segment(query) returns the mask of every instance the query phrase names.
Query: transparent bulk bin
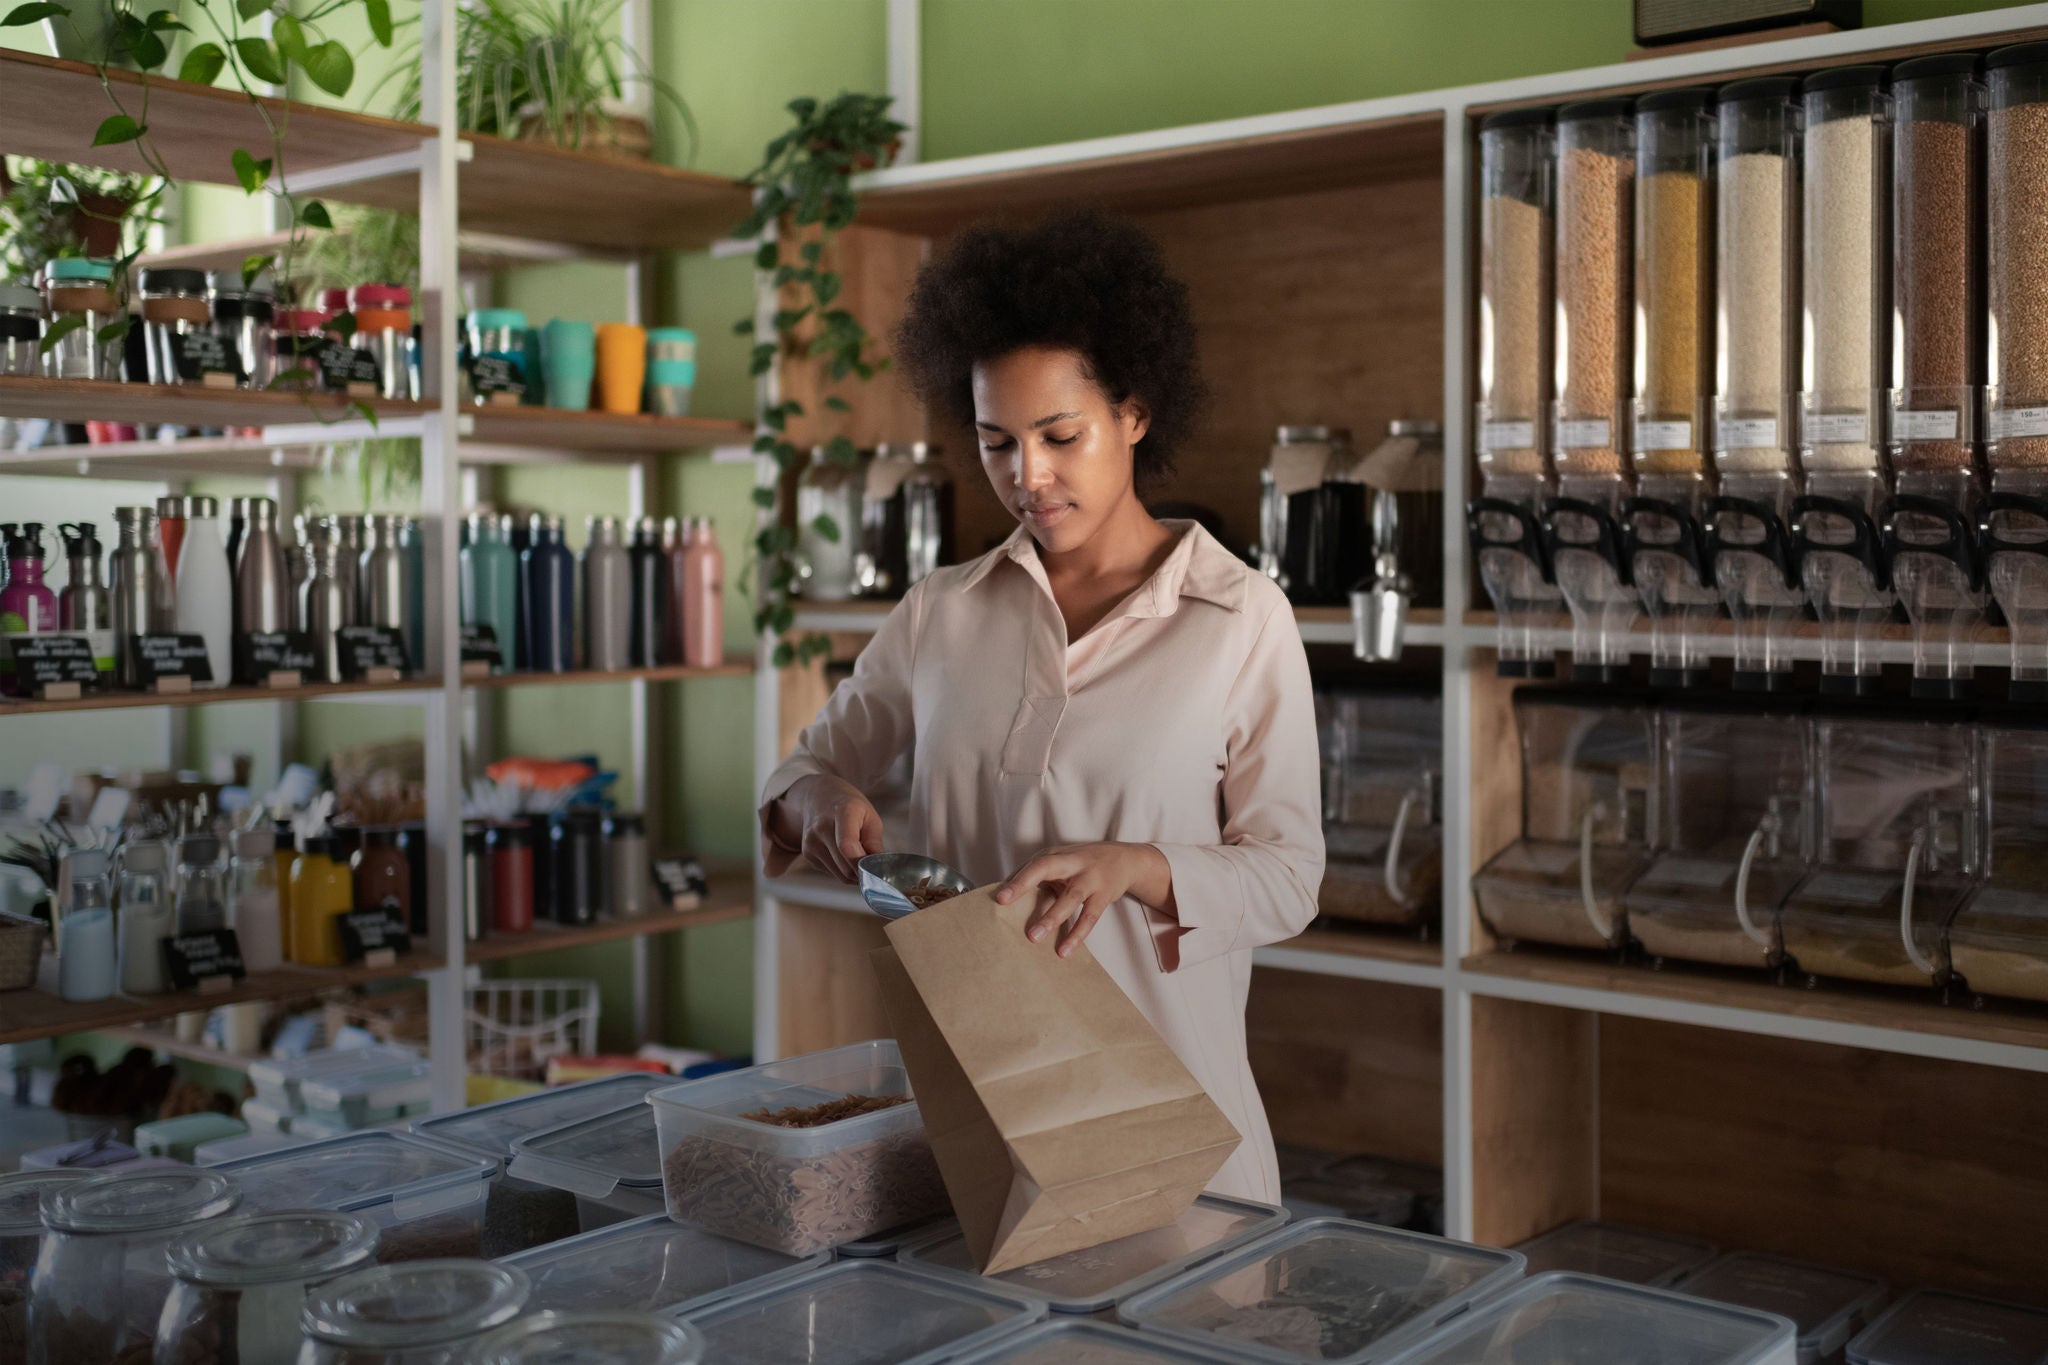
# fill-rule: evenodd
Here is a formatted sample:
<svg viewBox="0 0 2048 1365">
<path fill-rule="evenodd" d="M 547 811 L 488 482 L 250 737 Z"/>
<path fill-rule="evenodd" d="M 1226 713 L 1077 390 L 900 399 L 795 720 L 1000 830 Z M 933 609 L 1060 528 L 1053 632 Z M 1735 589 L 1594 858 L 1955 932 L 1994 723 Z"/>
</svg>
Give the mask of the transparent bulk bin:
<svg viewBox="0 0 2048 1365">
<path fill-rule="evenodd" d="M 1965 711 L 1924 703 L 1908 708 L 1858 708 L 1817 713 L 1813 724 L 1817 794 L 1815 865 L 1782 907 L 1780 919 L 1783 948 L 1805 974 L 1916 987 L 1945 983 L 1949 970 L 1943 939 L 1949 920 L 1974 884 L 1981 860 L 1980 781 L 1974 732 Z"/>
<path fill-rule="evenodd" d="M 705 1359 L 703 1335 L 687 1323 L 640 1313 L 541 1312 L 496 1329 L 475 1344 L 465 1359 L 469 1365 L 697 1365 Z"/>
<path fill-rule="evenodd" d="M 1625 692 L 1522 688 L 1514 696 L 1522 766 L 1522 836 L 1490 860 L 1474 877 L 1474 894 L 1482 920 L 1506 945 L 1521 940 L 1592 949 L 1616 949 L 1628 940 L 1622 896 L 1650 860 L 1661 831 L 1655 778 L 1657 714 L 1639 696 Z"/>
<path fill-rule="evenodd" d="M 418 1054 L 411 1049 L 385 1043 L 357 1049 L 320 1049 L 289 1059 L 268 1058 L 251 1063 L 248 1074 L 257 1101 L 279 1112 L 287 1114 L 303 1111 L 302 1083 L 310 1077 L 332 1076 L 380 1069 L 418 1060 Z"/>
<path fill-rule="evenodd" d="M 1331 919 L 1400 927 L 1432 926 L 1437 922 L 1441 885 L 1441 700 L 1434 692 L 1340 691 L 1321 698 L 1319 726 L 1323 731 L 1325 872 L 1318 899 L 1320 914 Z"/>
<path fill-rule="evenodd" d="M 195 1152 L 200 1144 L 245 1133 L 248 1127 L 242 1120 L 207 1111 L 136 1125 L 134 1143 L 139 1156 L 162 1157 L 196 1165 Z"/>
<path fill-rule="evenodd" d="M 1837 1360 L 1850 1337 L 1867 1324 L 1884 1300 L 1888 1289 L 1882 1280 L 1850 1271 L 1750 1252 L 1731 1253 L 1687 1279 L 1679 1288 L 1686 1295 L 1777 1314 L 1795 1323 L 1798 1365 L 1816 1365 Z"/>
<path fill-rule="evenodd" d="M 1922 1288 L 1900 1300 L 1847 1345 L 1847 1365 L 2035 1365 L 2048 1356 L 2048 1311 Z"/>
<path fill-rule="evenodd" d="M 582 1232 L 663 1210 L 661 1152 L 653 1109 L 644 1104 L 520 1138 L 513 1143 L 505 1179 L 564 1192 L 574 1197 L 577 1219 Z"/>
<path fill-rule="evenodd" d="M 29 1365 L 75 1365 L 79 1362 L 142 1365 L 149 1360 L 161 1310 L 172 1286 L 165 1255 L 169 1242 L 201 1223 L 233 1212 L 240 1197 L 235 1183 L 217 1171 L 168 1168 L 97 1176 L 43 1192 L 40 1205 L 45 1231 L 31 1280 L 26 1359 Z"/>
<path fill-rule="evenodd" d="M 1799 712 L 1789 707 L 1761 708 L 1687 699 L 1665 705 L 1662 711 L 1659 781 L 1667 842 L 1624 896 L 1630 933 L 1652 957 L 1756 968 L 1775 965 L 1782 959 L 1777 920 L 1779 906 L 1805 873 L 1812 842 L 1807 731 Z"/>
<path fill-rule="evenodd" d="M 1510 491 L 1496 480 L 1534 485 L 1543 482 L 1551 356 L 1551 274 L 1555 172 L 1554 116 L 1549 109 L 1523 109 L 1490 114 L 1480 123 L 1479 142 L 1481 170 L 1478 400 L 1475 420 L 1479 466 L 1488 493 L 1501 497 Z"/>
<path fill-rule="evenodd" d="M 1228 1365 L 1242 1357 L 1205 1349 L 1102 1321 L 1059 1317 L 989 1346 L 955 1358 L 952 1365 L 1157 1365 Z"/>
<path fill-rule="evenodd" d="M 387 1125 L 430 1111 L 432 1098 L 431 1067 L 425 1060 L 400 1062 L 385 1068 L 303 1080 L 300 1087 L 305 1113 L 317 1121 L 353 1129 Z"/>
<path fill-rule="evenodd" d="M 486 1192 L 498 1169 L 491 1163 L 400 1133 L 370 1130 L 228 1163 L 214 1169 L 231 1177 L 242 1188 L 245 1208 L 254 1212 L 294 1208 L 323 1208 L 358 1213 L 379 1228 L 379 1258 L 383 1263 L 477 1255 L 481 1246 Z"/>
<path fill-rule="evenodd" d="M 1532 1276 L 1554 1271 L 1564 1271 L 1655 1288 L 1670 1288 L 1714 1259 L 1715 1249 L 1711 1244 L 1692 1238 L 1602 1221 L 1584 1220 L 1568 1223 L 1521 1244 L 1515 1249 L 1527 1258 L 1526 1273 Z"/>
<path fill-rule="evenodd" d="M 707 1338 L 707 1358 L 725 1365 L 933 1365 L 1014 1334 L 1045 1317 L 1044 1303 L 991 1285 L 960 1285 L 878 1260 L 841 1262 L 686 1316 Z"/>
<path fill-rule="evenodd" d="M 805 1255 L 946 1211 L 950 1205 L 897 1048 L 891 1039 L 857 1044 L 705 1078 L 652 1093 L 662 1151 L 666 1206 L 671 1217 L 790 1255 Z M 763 1120 L 772 1114 L 832 1105 L 853 1110 L 851 1116 L 807 1127 L 784 1127 Z"/>
<path fill-rule="evenodd" d="M 1976 995 L 2048 1001 L 2048 724 L 2035 709 L 2014 709 L 1989 716 L 1979 732 L 1987 798 L 1985 884 L 1971 895 L 1948 926 L 1950 967 Z"/>
<path fill-rule="evenodd" d="M 515 1268 L 473 1259 L 436 1259 L 360 1270 L 328 1284 L 309 1296 L 302 1318 L 305 1341 L 296 1365 L 464 1365 L 480 1337 L 520 1315 L 529 1289 L 524 1275 Z"/>
<path fill-rule="evenodd" d="M 826 1252 L 799 1259 L 728 1239 L 657 1213 L 504 1257 L 502 1263 L 520 1268 L 532 1282 L 528 1308 L 568 1310 L 687 1311 L 823 1267 L 831 1259 Z"/>
<path fill-rule="evenodd" d="M 236 1365 L 294 1365 L 302 1339 L 301 1318 L 308 1290 L 373 1263 L 376 1229 L 356 1215 L 327 1211 L 297 1211 L 236 1216 L 218 1221 L 171 1244 L 167 1263 L 175 1281 L 156 1329 L 156 1360 L 172 1365 L 188 1362 L 232 1362 Z"/>
<path fill-rule="evenodd" d="M 312 1139 L 291 1136 L 283 1131 L 252 1131 L 203 1143 L 194 1148 L 191 1164 L 198 1166 L 213 1166 L 246 1157 L 303 1145 Z"/>
<path fill-rule="evenodd" d="M 1634 406 L 1630 448 L 1640 491 L 1650 496 L 1683 498 L 1696 490 L 1704 473 L 1707 430 L 1705 405 L 1712 374 L 1712 231 L 1711 158 L 1714 144 L 1711 89 L 1677 89 L 1644 95 L 1635 105 Z M 1647 480 L 1667 481 L 1655 489 Z"/>
<path fill-rule="evenodd" d="M 1586 1276 L 1552 1272 L 1534 1278 L 1457 1320 L 1428 1340 L 1387 1359 L 1389 1365 L 1635 1365 L 1795 1365 L 1794 1326 L 1774 1315 L 1721 1306 L 1672 1293 Z"/>
<path fill-rule="evenodd" d="M 2048 170 L 2048 43 L 2037 42 L 1996 49 L 1984 59 L 1988 96 L 1985 185 L 1987 210 L 1986 259 L 1990 324 L 1987 452 L 1995 490 L 2036 497 L 2048 494 L 2048 294 L 2039 287 L 2043 261 L 2048 258 L 2048 202 L 2039 191 Z"/>
<path fill-rule="evenodd" d="M 899 1251 L 899 1264 L 970 1284 L 996 1283 L 1047 1302 L 1053 1313 L 1083 1315 L 1108 1311 L 1140 1292 L 1168 1280 L 1279 1227 L 1288 1216 L 1278 1207 L 1206 1194 L 1197 1198 L 1171 1225 L 1047 1259 L 992 1277 L 981 1277 L 965 1236 L 955 1224 Z"/>
<path fill-rule="evenodd" d="M 1621 474 L 1625 401 L 1629 394 L 1634 148 L 1633 99 L 1605 99 L 1567 105 L 1558 112 L 1555 261 L 1555 345 L 1556 395 L 1552 461 L 1560 477 Z"/>
<path fill-rule="evenodd" d="M 1506 1289 L 1522 1276 L 1523 1258 L 1518 1254 L 1342 1220 L 1316 1219 L 1286 1227 L 1169 1283 L 1136 1296 L 1119 1309 L 1119 1318 L 1143 1331 L 1268 1362 L 1377 1360 Z"/>
<path fill-rule="evenodd" d="M 1290 1179 L 1283 1170 L 1284 1202 L 1295 1219 L 1317 1216 L 1340 1216 L 1361 1221 L 1439 1235 L 1443 1232 L 1443 1178 L 1439 1168 L 1368 1154 L 1358 1154 L 1325 1161 L 1311 1174 Z"/>
<path fill-rule="evenodd" d="M 75 1181 L 94 1178 L 96 1172 L 64 1169 L 47 1171 L 20 1171 L 0 1176 L 0 1360 L 20 1360 L 26 1357 L 29 1305 L 29 1287 L 43 1231 L 39 1202 L 45 1192 L 54 1192 Z"/>
</svg>

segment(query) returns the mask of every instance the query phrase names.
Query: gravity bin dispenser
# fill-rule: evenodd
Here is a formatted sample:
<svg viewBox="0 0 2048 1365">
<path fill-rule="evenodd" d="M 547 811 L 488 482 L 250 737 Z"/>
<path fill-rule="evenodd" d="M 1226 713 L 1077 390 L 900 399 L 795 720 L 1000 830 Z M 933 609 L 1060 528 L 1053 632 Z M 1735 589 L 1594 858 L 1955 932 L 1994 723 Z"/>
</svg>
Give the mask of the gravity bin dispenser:
<svg viewBox="0 0 2048 1365">
<path fill-rule="evenodd" d="M 1519 939 L 1576 948 L 1616 950 L 1629 941 L 1622 896 L 1649 863 L 1661 829 L 1656 772 L 1657 714 L 1642 697 L 1620 689 L 1522 688 L 1513 699 L 1521 749 L 1522 835 L 1481 867 L 1472 884 L 1482 922 L 1508 947 Z"/>
<path fill-rule="evenodd" d="M 1952 970 L 1973 994 L 2048 1002 L 2048 781 L 2048 719 L 2032 707 L 2010 709 L 1986 718 L 1979 730 L 1980 753 L 1985 772 L 1987 845 L 1984 883 L 1955 915 L 1948 936 Z"/>
<path fill-rule="evenodd" d="M 1742 706 L 1722 700 L 1686 699 L 1661 708 L 1659 774 L 1667 842 L 1624 897 L 1630 932 L 1656 963 L 1668 959 L 1753 968 L 1775 966 L 1782 956 L 1777 920 L 1779 907 L 1804 874 L 1811 847 L 1807 730 L 1796 707 L 1772 702 Z"/>
<path fill-rule="evenodd" d="M 1317 695 L 1318 725 L 1322 749 L 1324 835 L 1327 860 L 1319 897 L 1320 913 L 1327 918 L 1365 924 L 1427 931 L 1437 923 L 1441 884 L 1441 700 L 1435 692 L 1340 690 Z"/>
<path fill-rule="evenodd" d="M 1479 572 L 1497 615 L 1498 671 L 1505 677 L 1549 677 L 1555 666 L 1538 633 L 1552 627 L 1562 616 L 1562 603 L 1539 527 L 1539 511 L 1549 491 L 1546 460 L 1551 364 L 1551 293 L 1553 241 L 1554 135 L 1551 111 L 1531 109 L 1496 113 L 1483 120 L 1479 133 L 1482 188 L 1480 242 L 1478 399 L 1474 424 L 1482 493 L 1467 506 L 1467 532 Z"/>
</svg>

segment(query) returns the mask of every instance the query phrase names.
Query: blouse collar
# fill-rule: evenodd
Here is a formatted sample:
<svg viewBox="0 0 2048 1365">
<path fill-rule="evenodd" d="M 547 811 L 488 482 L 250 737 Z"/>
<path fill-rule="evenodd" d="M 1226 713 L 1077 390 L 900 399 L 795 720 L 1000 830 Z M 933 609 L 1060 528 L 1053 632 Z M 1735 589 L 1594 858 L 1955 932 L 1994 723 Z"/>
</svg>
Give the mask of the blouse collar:
<svg viewBox="0 0 2048 1365">
<path fill-rule="evenodd" d="M 1244 610 L 1249 569 L 1193 520 L 1162 519 L 1161 524 L 1180 537 L 1167 559 L 1133 597 L 1126 615 L 1159 618 L 1173 614 L 1182 598 L 1200 599 L 1234 612 Z M 1028 529 L 1020 524 L 1002 545 L 970 564 L 961 584 L 962 592 L 975 588 L 1002 562 L 1010 560 L 1047 588 L 1043 567 Z"/>
</svg>

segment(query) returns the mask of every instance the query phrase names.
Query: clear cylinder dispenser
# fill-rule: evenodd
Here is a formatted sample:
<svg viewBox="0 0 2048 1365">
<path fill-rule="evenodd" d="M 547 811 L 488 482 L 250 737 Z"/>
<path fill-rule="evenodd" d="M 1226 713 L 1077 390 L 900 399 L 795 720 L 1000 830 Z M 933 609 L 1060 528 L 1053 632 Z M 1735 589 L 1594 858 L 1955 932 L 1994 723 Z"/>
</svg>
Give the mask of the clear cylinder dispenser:
<svg viewBox="0 0 2048 1365">
<path fill-rule="evenodd" d="M 1973 995 L 2048 1002 L 2048 781 L 2048 721 L 2036 707 L 2012 707 L 1986 715 L 1978 733 L 1987 807 L 1985 880 L 1953 918 L 1948 933 L 1951 968 Z"/>
</svg>

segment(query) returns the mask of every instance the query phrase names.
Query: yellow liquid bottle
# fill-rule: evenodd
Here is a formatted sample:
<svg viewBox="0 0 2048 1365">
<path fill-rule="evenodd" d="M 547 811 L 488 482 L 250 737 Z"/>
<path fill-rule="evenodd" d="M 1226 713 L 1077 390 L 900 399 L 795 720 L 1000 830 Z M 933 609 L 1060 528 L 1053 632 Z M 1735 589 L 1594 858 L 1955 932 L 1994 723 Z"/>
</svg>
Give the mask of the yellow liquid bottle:
<svg viewBox="0 0 2048 1365">
<path fill-rule="evenodd" d="M 334 860 L 332 840 L 327 836 L 302 837 L 299 855 L 293 866 L 290 895 L 293 930 L 291 937 L 292 960 L 303 965 L 340 966 L 344 961 L 337 918 L 353 909 L 353 888 L 350 867 Z"/>
<path fill-rule="evenodd" d="M 276 821 L 275 826 L 276 843 L 273 856 L 275 865 L 280 921 L 280 942 L 286 961 L 297 961 L 294 949 L 294 921 L 291 909 L 291 892 L 292 872 L 298 856 L 295 842 L 296 836 L 288 821 Z"/>
</svg>

